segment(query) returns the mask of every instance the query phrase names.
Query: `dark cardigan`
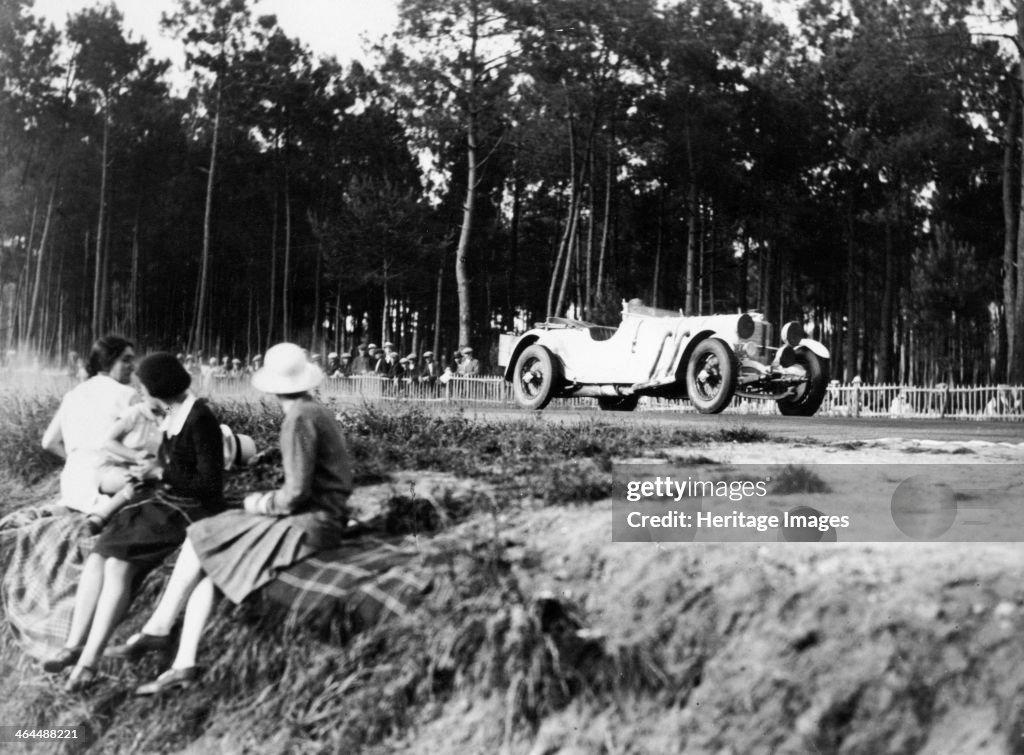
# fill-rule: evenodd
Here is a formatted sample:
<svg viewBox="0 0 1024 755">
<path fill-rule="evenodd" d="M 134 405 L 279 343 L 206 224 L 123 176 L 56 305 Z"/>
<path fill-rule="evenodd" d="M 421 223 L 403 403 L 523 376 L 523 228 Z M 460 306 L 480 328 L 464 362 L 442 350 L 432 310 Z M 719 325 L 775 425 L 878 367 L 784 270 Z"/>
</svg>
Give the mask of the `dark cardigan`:
<svg viewBox="0 0 1024 755">
<path fill-rule="evenodd" d="M 191 523 L 223 511 L 223 442 L 218 421 L 206 404 L 196 401 L 179 432 L 172 438 L 165 437 L 159 452 L 164 478 L 154 487 L 144 487 L 136 500 L 118 510 L 107 524 L 94 546 L 94 553 L 107 558 L 117 558 L 133 564 L 144 574 L 160 563 L 180 546 L 185 539 L 187 528 Z"/>
<path fill-rule="evenodd" d="M 223 440 L 218 421 L 205 402 L 197 399 L 178 434 L 170 438 L 165 437 L 159 452 L 163 475 L 163 486 L 166 491 L 175 495 L 194 498 L 205 504 L 219 505 L 223 499 Z"/>
</svg>

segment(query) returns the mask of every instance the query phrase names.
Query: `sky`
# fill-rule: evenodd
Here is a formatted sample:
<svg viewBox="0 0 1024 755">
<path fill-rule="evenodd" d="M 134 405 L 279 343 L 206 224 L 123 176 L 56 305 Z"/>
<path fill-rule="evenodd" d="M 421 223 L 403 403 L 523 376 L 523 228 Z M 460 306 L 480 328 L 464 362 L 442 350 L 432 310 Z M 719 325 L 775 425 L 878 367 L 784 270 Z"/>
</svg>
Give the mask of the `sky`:
<svg viewBox="0 0 1024 755">
<path fill-rule="evenodd" d="M 254 15 L 275 14 L 280 25 L 289 36 L 298 37 L 316 53 L 335 55 L 343 65 L 354 59 L 367 59 L 361 38 L 364 34 L 372 41 L 393 30 L 397 20 L 396 0 L 257 0 L 254 5 Z M 126 29 L 137 39 L 142 38 L 148 42 L 152 55 L 157 58 L 169 58 L 176 63 L 181 59 L 180 44 L 161 35 L 159 24 L 161 14 L 173 10 L 177 4 L 174 0 L 107 0 L 122 12 Z M 33 7 L 34 13 L 47 19 L 62 29 L 69 14 L 102 4 L 99 0 L 35 0 Z"/>
</svg>

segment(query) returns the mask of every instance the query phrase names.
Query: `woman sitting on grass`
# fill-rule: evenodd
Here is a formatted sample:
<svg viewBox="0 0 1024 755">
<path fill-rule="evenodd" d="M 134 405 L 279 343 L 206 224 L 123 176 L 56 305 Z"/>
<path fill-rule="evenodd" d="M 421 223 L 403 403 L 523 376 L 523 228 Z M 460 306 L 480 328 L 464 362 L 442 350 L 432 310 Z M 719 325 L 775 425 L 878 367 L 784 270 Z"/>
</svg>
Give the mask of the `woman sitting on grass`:
<svg viewBox="0 0 1024 755">
<path fill-rule="evenodd" d="M 140 499 L 120 508 L 107 523 L 85 564 L 76 597 L 70 631 L 63 649 L 44 663 L 44 670 L 54 672 L 75 665 L 65 689 L 70 692 L 80 691 L 95 682 L 97 663 L 110 636 L 123 615 L 131 598 L 132 586 L 181 545 L 188 525 L 223 509 L 223 443 L 220 427 L 211 410 L 188 391 L 191 377 L 172 354 L 160 352 L 146 357 L 137 368 L 145 400 L 155 409 L 166 413 L 164 436 L 157 459 L 147 459 L 131 468 L 135 479 L 140 482 Z M 133 497 L 137 488 L 130 483 L 117 496 Z"/>
<path fill-rule="evenodd" d="M 95 341 L 88 356 L 88 378 L 64 395 L 42 438 L 43 448 L 64 459 L 57 504 L 20 508 L 0 520 L 0 552 L 3 556 L 3 601 L 6 620 L 25 652 L 35 658 L 46 658 L 64 643 L 71 620 L 75 593 L 94 530 L 87 517 L 96 515 L 117 504 L 99 490 L 98 471 L 106 459 L 103 445 L 118 418 L 126 412 L 137 394 L 129 384 L 134 370 L 135 357 L 132 343 L 118 335 L 107 335 Z"/>
<path fill-rule="evenodd" d="M 171 631 L 183 606 L 185 614 L 176 656 L 170 669 L 135 692 L 142 696 L 191 685 L 197 677 L 196 660 L 199 642 L 219 589 L 236 604 L 273 579 L 277 572 L 317 552 L 339 546 L 348 516 L 347 500 L 352 488 L 352 462 L 334 414 L 308 395 L 323 379 L 321 368 L 309 363 L 300 347 L 287 343 L 274 346 L 266 353 L 265 366 L 253 375 L 252 383 L 258 390 L 277 395 L 284 413 L 280 437 L 285 482 L 279 490 L 246 495 L 243 511 L 232 510 L 192 525 L 159 604 L 143 629 L 118 648 L 111 648 L 107 655 L 133 659 L 149 651 L 166 651 L 172 648 Z"/>
<path fill-rule="evenodd" d="M 56 414 L 44 433 L 42 441 L 43 448 L 66 460 L 60 477 L 60 505 L 90 515 L 108 503 L 99 490 L 98 472 L 107 460 L 105 447 L 109 433 L 116 421 L 126 413 L 136 394 L 129 384 L 134 368 L 134 352 L 131 342 L 116 335 L 107 335 L 95 342 L 90 353 L 88 371 L 90 377 L 65 395 Z"/>
</svg>

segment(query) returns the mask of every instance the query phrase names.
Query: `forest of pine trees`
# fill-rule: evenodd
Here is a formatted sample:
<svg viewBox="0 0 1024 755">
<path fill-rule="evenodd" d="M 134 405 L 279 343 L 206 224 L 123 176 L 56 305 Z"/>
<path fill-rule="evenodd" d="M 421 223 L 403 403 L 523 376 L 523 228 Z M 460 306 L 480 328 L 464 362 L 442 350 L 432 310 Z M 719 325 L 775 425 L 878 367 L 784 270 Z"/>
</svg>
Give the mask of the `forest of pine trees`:
<svg viewBox="0 0 1024 755">
<path fill-rule="evenodd" d="M 58 360 L 104 331 L 124 332 L 144 348 L 252 355 L 285 338 L 319 351 L 349 348 L 359 339 L 392 340 L 402 350 L 471 345 L 486 356 L 500 333 L 555 313 L 615 325 L 624 298 L 691 313 L 759 310 L 775 321 L 798 319 L 833 351 L 833 375 L 879 382 L 1024 383 L 1024 173 L 1021 168 L 1024 1 L 981 4 L 967 0 L 790 0 L 799 24 L 787 25 L 752 0 L 400 0 L 398 26 L 356 62 L 318 57 L 247 0 L 178 0 L 161 25 L 183 52 L 184 73 L 153 57 L 145 43 L 127 33 L 116 4 L 96 4 L 55 27 L 34 14 L 31 0 L 0 0 L 0 347 Z"/>
</svg>

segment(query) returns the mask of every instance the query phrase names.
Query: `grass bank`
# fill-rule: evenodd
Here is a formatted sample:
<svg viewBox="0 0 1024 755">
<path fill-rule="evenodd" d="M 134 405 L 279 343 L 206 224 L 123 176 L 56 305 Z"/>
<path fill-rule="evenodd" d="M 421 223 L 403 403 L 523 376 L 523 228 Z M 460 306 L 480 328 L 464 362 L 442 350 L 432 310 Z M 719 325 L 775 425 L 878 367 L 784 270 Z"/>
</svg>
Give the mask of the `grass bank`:
<svg viewBox="0 0 1024 755">
<path fill-rule="evenodd" d="M 609 496 L 612 459 L 707 442 L 763 440 L 764 434 L 752 431 L 698 432 L 659 427 L 619 426 L 597 420 L 563 425 L 530 416 L 513 422 L 490 422 L 447 411 L 366 406 L 338 410 L 357 461 L 359 483 L 370 484 L 397 470 L 441 471 L 486 483 L 497 492 L 486 511 L 452 510 L 440 519 L 451 526 L 420 541 L 421 557 L 416 565 L 433 579 L 433 588 L 412 616 L 353 633 L 328 617 L 300 626 L 258 604 L 236 608 L 223 601 L 210 625 L 203 652 L 203 683 L 197 690 L 155 701 L 132 698 L 133 688 L 159 671 L 155 663 L 104 666 L 105 681 L 89 697 L 65 696 L 58 681 L 39 672 L 4 632 L 0 651 L 0 721 L 28 727 L 78 726 L 80 739 L 68 751 L 85 752 L 274 752 L 351 752 L 407 746 L 420 728 L 445 717 L 449 706 L 488 700 L 501 712 L 481 733 L 485 750 L 524 748 L 550 715 L 586 701 L 610 704 L 630 696 L 658 696 L 676 681 L 665 669 L 655 644 L 589 636 L 587 611 L 569 596 L 537 593 L 524 585 L 530 545 L 517 528 L 539 508 L 586 504 Z M 2 456 L 3 511 L 53 495 L 57 463 L 37 450 L 39 437 L 56 408 L 57 396 L 30 396 L 6 403 L 0 413 L 0 448 L 12 450 Z M 274 484 L 281 475 L 273 453 L 280 413 L 274 402 L 226 402 L 214 406 L 222 420 L 268 449 L 261 464 L 230 477 L 229 490 L 235 492 Z M 156 600 L 166 568 L 150 578 L 119 635 L 133 631 Z"/>
</svg>

